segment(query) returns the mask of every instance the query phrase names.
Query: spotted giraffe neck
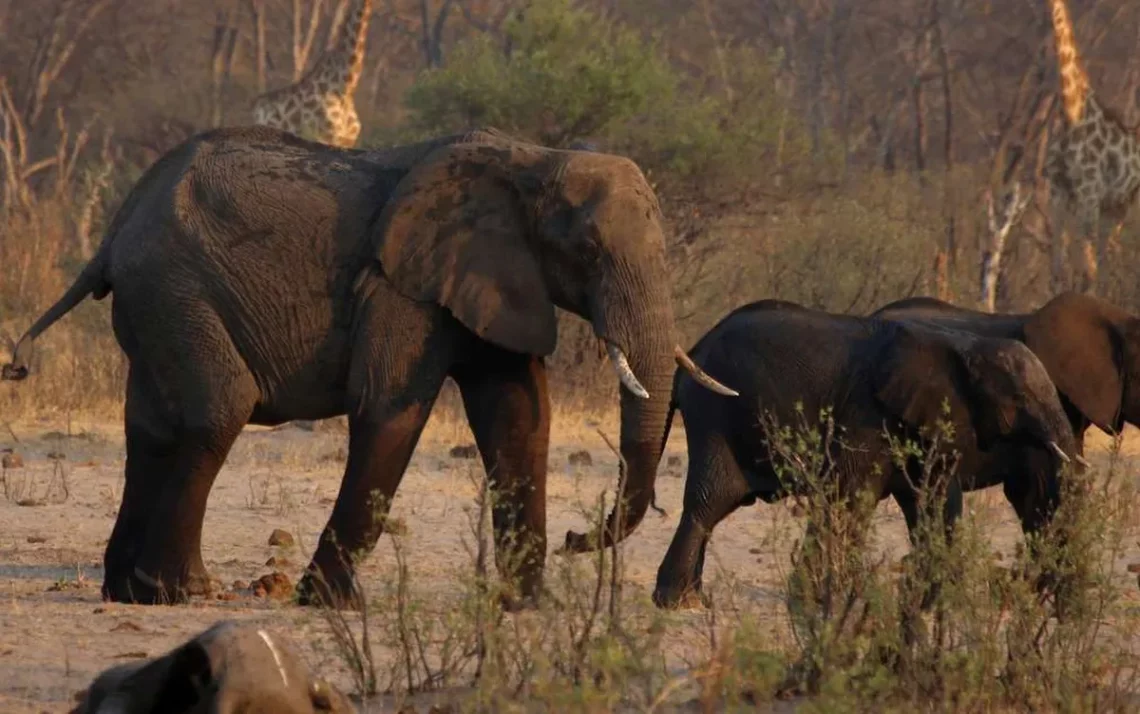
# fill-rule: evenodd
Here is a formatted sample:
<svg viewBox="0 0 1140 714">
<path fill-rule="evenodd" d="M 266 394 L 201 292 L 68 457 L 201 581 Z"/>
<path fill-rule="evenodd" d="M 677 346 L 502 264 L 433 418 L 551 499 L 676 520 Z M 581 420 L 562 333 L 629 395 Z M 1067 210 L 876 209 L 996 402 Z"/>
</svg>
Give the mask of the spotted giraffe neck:
<svg viewBox="0 0 1140 714">
<path fill-rule="evenodd" d="M 336 41 L 317 62 L 310 74 L 311 80 L 325 91 L 351 96 L 357 87 L 363 68 L 364 53 L 373 0 L 354 0 L 353 5 L 341 26 Z"/>
<path fill-rule="evenodd" d="M 1072 22 L 1065 0 L 1051 0 L 1051 15 L 1057 58 L 1064 112 L 1067 121 L 1072 125 L 1078 124 L 1084 119 L 1092 92 L 1087 72 L 1084 67 L 1074 37 Z"/>
</svg>

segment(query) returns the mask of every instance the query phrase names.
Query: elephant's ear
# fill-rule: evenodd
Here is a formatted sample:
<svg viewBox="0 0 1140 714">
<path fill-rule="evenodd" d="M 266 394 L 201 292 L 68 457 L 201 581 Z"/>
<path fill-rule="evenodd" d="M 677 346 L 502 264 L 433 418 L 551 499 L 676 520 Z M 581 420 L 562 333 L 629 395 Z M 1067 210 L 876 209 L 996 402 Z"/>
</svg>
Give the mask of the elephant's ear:
<svg viewBox="0 0 1140 714">
<path fill-rule="evenodd" d="M 426 157 L 401 181 L 381 215 L 374 238 L 375 253 L 385 275 L 399 292 L 413 299 L 441 304 L 474 333 L 504 348 L 523 353 L 548 356 L 555 349 L 557 320 L 532 235 L 539 181 L 532 172 L 537 148 L 473 143 L 442 147 Z"/>
<path fill-rule="evenodd" d="M 1047 303 L 1028 318 L 1024 327 L 1026 344 L 1041 361 L 1060 394 L 1096 426 L 1108 432 L 1118 432 L 1122 426 L 1121 412 L 1124 384 L 1121 368 L 1122 340 L 1117 327 L 1090 297 L 1074 294 L 1064 294 Z"/>
<path fill-rule="evenodd" d="M 203 699 L 209 696 L 213 687 L 211 662 L 207 653 L 199 642 L 191 641 L 164 656 L 143 664 L 122 665 L 106 671 L 93 682 L 80 706 L 75 710 L 81 714 L 148 714 L 152 712 L 169 712 L 173 714 L 200 710 Z"/>
<path fill-rule="evenodd" d="M 960 447 L 974 447 L 985 450 L 999 437 L 1012 429 L 1015 415 L 1012 405 L 982 404 L 965 354 L 953 339 L 895 323 L 892 336 L 872 374 L 871 385 L 874 397 L 887 412 L 909 427 L 933 435 L 941 422 L 950 422 L 954 428 L 955 440 Z"/>
</svg>

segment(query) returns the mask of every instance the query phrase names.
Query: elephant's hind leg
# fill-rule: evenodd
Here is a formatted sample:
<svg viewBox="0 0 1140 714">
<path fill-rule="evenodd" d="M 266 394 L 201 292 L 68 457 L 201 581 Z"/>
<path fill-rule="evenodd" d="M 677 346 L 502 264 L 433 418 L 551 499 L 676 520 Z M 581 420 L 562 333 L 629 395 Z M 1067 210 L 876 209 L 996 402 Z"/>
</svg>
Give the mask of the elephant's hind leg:
<svg viewBox="0 0 1140 714">
<path fill-rule="evenodd" d="M 125 413 L 126 464 L 124 489 L 115 524 L 104 553 L 104 582 L 102 588 L 103 596 L 108 599 L 124 599 L 115 594 L 129 595 L 133 571 L 150 525 L 153 507 L 161 492 L 161 475 L 168 473 L 172 466 L 177 444 L 172 429 L 160 418 L 148 396 L 148 390 L 139 369 L 131 369 L 128 374 Z"/>
<path fill-rule="evenodd" d="M 491 360 L 465 367 L 457 376 L 467 415 L 483 460 L 492 494 L 492 518 L 495 534 L 497 566 L 506 581 L 517 581 L 521 602 L 511 592 L 504 600 L 509 609 L 533 605 L 541 592 L 547 545 L 546 532 L 546 479 L 550 426 L 550 409 L 545 367 L 539 358 L 496 350 Z"/>
<path fill-rule="evenodd" d="M 128 519 L 136 497 L 144 491 L 151 495 L 149 519 L 136 561 L 128 579 L 105 583 L 108 599 L 146 603 L 178 602 L 210 586 L 201 556 L 202 527 L 209 493 L 220 468 L 258 400 L 258 388 L 217 315 L 201 304 L 156 305 L 147 311 L 150 318 L 159 313 L 171 328 L 153 341 L 131 346 L 131 374 L 149 385 L 164 385 L 162 394 L 143 388 L 151 412 L 135 411 L 136 420 L 129 432 L 128 458 L 135 457 L 138 467 L 155 470 L 141 475 L 131 467 L 129 477 L 159 485 L 141 488 L 125 498 Z"/>
</svg>

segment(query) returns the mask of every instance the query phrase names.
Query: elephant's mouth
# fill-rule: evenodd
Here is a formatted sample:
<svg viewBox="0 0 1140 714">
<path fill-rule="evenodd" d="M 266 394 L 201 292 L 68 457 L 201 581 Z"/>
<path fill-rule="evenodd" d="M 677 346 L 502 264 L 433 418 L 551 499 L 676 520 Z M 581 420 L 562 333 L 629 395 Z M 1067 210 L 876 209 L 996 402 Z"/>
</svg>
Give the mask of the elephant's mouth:
<svg viewBox="0 0 1140 714">
<path fill-rule="evenodd" d="M 640 382 L 632 369 L 624 352 L 615 343 L 605 340 L 606 349 L 620 383 L 632 394 L 643 399 L 648 399 L 650 395 Z M 700 369 L 680 346 L 676 345 L 674 349 L 674 357 L 677 365 L 688 372 L 696 382 L 716 393 L 727 396 L 739 396 L 738 392 L 722 384 Z"/>
</svg>

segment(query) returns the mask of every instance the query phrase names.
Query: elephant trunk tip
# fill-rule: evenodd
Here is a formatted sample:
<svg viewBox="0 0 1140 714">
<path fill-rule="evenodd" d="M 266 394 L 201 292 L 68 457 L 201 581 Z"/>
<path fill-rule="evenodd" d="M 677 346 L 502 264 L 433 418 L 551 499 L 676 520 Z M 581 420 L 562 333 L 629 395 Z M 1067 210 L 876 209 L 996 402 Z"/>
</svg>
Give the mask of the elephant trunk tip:
<svg viewBox="0 0 1140 714">
<path fill-rule="evenodd" d="M 31 341 L 26 336 L 14 347 L 12 361 L 0 367 L 0 381 L 20 381 L 26 378 L 30 372 L 29 366 L 30 360 Z"/>
<path fill-rule="evenodd" d="M 25 379 L 29 372 L 26 366 L 11 364 L 4 364 L 0 369 L 0 380 L 7 381 L 19 381 Z"/>
</svg>

